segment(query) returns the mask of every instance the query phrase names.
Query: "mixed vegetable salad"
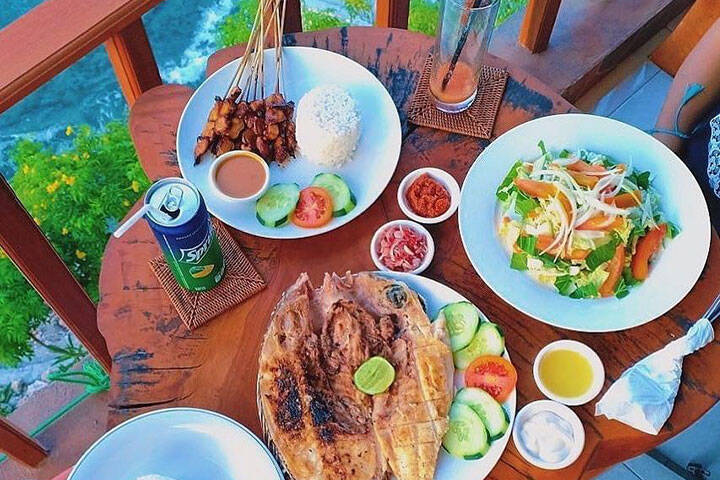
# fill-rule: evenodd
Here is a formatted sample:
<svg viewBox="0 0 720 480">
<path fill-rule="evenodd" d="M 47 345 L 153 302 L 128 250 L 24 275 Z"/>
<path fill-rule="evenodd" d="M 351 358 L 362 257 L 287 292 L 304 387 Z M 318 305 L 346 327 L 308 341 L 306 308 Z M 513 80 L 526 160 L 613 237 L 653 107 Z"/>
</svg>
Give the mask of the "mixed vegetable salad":
<svg viewBox="0 0 720 480">
<path fill-rule="evenodd" d="M 650 263 L 665 241 L 678 233 L 678 228 L 662 216 L 659 195 L 653 190 L 650 171 L 637 171 L 628 164 L 617 162 L 605 155 L 585 150 L 549 152 L 541 141 L 539 145 L 542 154 L 533 161 L 515 163 L 497 190 L 502 212 L 498 228 L 501 239 L 511 253 L 510 268 L 525 271 L 540 282 L 554 287 L 560 294 L 574 298 L 625 297 L 631 288 L 649 276 Z"/>
</svg>

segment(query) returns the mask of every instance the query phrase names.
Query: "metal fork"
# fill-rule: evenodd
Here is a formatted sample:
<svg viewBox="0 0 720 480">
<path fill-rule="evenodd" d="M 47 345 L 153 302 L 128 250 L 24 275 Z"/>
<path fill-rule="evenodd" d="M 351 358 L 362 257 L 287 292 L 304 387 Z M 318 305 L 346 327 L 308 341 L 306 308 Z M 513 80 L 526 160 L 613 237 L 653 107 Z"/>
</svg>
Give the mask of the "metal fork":
<svg viewBox="0 0 720 480">
<path fill-rule="evenodd" d="M 717 319 L 720 315 L 720 293 L 714 300 L 711 305 L 701 318 L 705 318 L 712 322 Z"/>
</svg>

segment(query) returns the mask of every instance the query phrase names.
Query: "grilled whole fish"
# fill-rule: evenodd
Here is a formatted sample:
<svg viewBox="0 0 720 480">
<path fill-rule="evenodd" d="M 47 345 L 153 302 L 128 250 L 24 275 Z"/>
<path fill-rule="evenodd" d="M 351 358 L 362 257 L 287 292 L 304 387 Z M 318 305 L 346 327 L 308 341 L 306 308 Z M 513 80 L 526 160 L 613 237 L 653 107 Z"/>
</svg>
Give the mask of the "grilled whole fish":
<svg viewBox="0 0 720 480">
<path fill-rule="evenodd" d="M 315 289 L 305 273 L 284 294 L 274 312 L 261 350 L 258 381 L 259 405 L 265 428 L 289 474 L 296 480 L 387 480 L 392 473 L 398 480 L 431 480 L 434 475 L 438 452 L 448 425 L 447 417 L 452 397 L 453 362 L 444 324 L 436 322 L 431 324 L 416 293 L 404 284 L 368 273 L 348 274 L 343 277 L 326 273 L 322 287 Z M 388 392 L 374 396 L 366 395 L 355 388 L 352 375 L 364 361 L 377 354 L 386 358 L 396 369 L 396 378 Z"/>
</svg>

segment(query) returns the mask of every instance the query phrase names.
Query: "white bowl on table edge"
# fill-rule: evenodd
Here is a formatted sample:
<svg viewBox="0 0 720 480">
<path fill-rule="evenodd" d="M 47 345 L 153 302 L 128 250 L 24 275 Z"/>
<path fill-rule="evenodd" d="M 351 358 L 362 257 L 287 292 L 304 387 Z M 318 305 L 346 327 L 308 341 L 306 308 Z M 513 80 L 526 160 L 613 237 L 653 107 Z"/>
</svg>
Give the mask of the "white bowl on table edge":
<svg viewBox="0 0 720 480">
<path fill-rule="evenodd" d="M 184 478 L 194 474 L 198 478 L 209 476 L 217 480 L 229 480 L 242 477 L 249 468 L 267 480 L 284 480 L 284 475 L 273 455 L 261 440 L 242 424 L 220 413 L 197 408 L 180 407 L 155 410 L 132 418 L 111 429 L 89 447 L 71 471 L 68 480 L 96 480 L 100 477 L 116 480 L 135 480 L 139 477 L 152 474 L 163 475 L 173 478 Z M 220 471 L 209 472 L 208 465 Z"/>
<path fill-rule="evenodd" d="M 600 392 L 604 384 L 605 376 L 605 372 L 603 364 L 600 358 L 595 351 L 585 344 L 574 340 L 559 340 L 550 343 L 541 349 L 535 358 L 533 366 L 533 374 L 535 382 L 538 387 L 543 394 L 550 399 L 563 404 L 571 406 L 578 406 L 587 403 L 596 397 Z M 559 396 L 550 391 L 543 383 L 539 375 L 540 363 L 544 355 L 548 353 L 560 349 L 570 350 L 580 354 L 589 362 L 593 376 L 593 380 L 591 386 L 585 394 L 578 397 L 571 398 Z"/>
<path fill-rule="evenodd" d="M 513 427 L 512 434 L 513 441 L 518 451 L 524 459 L 533 465 L 546 470 L 557 470 L 567 467 L 576 461 L 582 453 L 585 443 L 585 432 L 581 421 L 577 415 L 567 406 L 552 400 L 537 400 L 526 405 L 517 413 Z M 519 439 L 520 434 L 520 430 L 529 416 L 542 411 L 549 411 L 559 416 L 569 423 L 573 430 L 574 444 L 568 455 L 563 461 L 556 463 L 549 463 L 541 460 L 530 453 Z"/>
<path fill-rule="evenodd" d="M 239 204 L 254 201 L 260 197 L 268 190 L 270 182 L 270 170 L 266 161 L 260 156 L 253 152 L 242 150 L 231 150 L 213 159 L 209 172 L 209 184 L 212 191 L 226 201 Z M 255 194 L 245 197 L 234 197 L 227 194 L 221 190 L 217 183 L 217 171 L 220 165 L 235 155 L 243 155 L 248 156 L 259 162 L 263 168 L 265 175 L 265 180 L 263 186 Z"/>
<path fill-rule="evenodd" d="M 397 201 L 403 213 L 412 220 L 419 223 L 430 224 L 436 224 L 444 221 L 454 214 L 458 207 L 460 202 L 460 188 L 458 183 L 452 175 L 441 169 L 433 167 L 424 167 L 413 171 L 406 175 L 401 182 L 398 188 L 397 195 Z M 419 215 L 414 212 L 408 203 L 405 195 L 407 190 L 414 180 L 423 174 L 427 174 L 432 178 L 442 184 L 447 190 L 450 196 L 450 205 L 447 211 L 436 217 L 424 217 Z"/>
<path fill-rule="evenodd" d="M 370 244 L 370 251 L 371 257 L 374 263 L 379 270 L 397 273 L 419 274 L 428 268 L 434 256 L 435 248 L 434 241 L 431 235 L 427 229 L 418 223 L 410 220 L 399 219 L 385 223 L 377 229 L 372 238 Z M 426 238 L 427 244 L 427 251 L 425 256 L 421 263 L 416 269 L 406 272 L 393 271 L 383 264 L 378 256 L 375 245 L 379 242 L 381 234 L 387 229 L 397 225 L 414 229 Z"/>
</svg>

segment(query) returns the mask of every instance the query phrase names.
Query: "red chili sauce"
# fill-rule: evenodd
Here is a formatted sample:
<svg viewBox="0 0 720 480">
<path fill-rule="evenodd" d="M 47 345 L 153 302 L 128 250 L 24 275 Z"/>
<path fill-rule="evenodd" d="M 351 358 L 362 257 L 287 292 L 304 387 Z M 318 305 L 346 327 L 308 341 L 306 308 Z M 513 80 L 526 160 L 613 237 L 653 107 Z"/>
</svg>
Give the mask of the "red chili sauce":
<svg viewBox="0 0 720 480">
<path fill-rule="evenodd" d="M 451 201 L 450 195 L 446 187 L 426 173 L 424 173 L 416 178 L 410 185 L 405 194 L 406 199 L 413 212 L 418 215 L 427 218 L 434 218 L 439 216 L 446 212 L 450 207 Z"/>
</svg>

